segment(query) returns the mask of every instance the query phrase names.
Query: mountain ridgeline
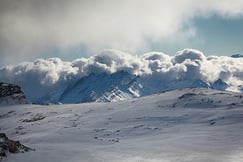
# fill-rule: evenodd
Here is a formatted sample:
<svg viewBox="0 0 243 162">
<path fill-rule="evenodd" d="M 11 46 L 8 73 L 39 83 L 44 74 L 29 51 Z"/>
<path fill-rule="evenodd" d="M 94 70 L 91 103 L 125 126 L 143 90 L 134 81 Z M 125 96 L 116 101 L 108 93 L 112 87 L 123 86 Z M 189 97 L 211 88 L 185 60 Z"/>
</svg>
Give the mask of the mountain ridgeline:
<svg viewBox="0 0 243 162">
<path fill-rule="evenodd" d="M 70 62 L 63 61 L 59 58 L 39 59 L 32 62 L 27 62 L 4 67 L 0 69 L 0 80 L 4 82 L 16 84 L 20 86 L 28 99 L 33 103 L 41 104 L 99 102 L 113 102 L 131 98 L 135 98 L 165 91 L 184 88 L 209 88 L 219 90 L 237 92 L 243 92 L 243 59 L 241 54 L 235 54 L 230 57 L 226 56 L 206 56 L 200 51 L 193 49 L 186 49 L 179 51 L 174 55 L 170 55 L 160 52 L 150 52 L 138 56 L 120 51 L 110 49 L 102 51 L 96 55 L 93 55 L 88 58 L 79 58 Z"/>
<path fill-rule="evenodd" d="M 156 80 L 151 81 L 150 78 L 142 77 L 130 74 L 124 71 L 120 71 L 112 74 L 103 73 L 99 74 L 90 74 L 89 76 L 83 77 L 70 85 L 66 85 L 66 87 L 55 90 L 49 93 L 36 101 L 35 102 L 40 104 L 61 103 L 72 103 L 95 102 L 113 102 L 127 99 L 131 98 L 135 98 L 152 94 L 175 89 L 186 88 L 210 88 L 220 90 L 225 90 L 228 86 L 226 83 L 219 79 L 213 83 L 207 83 L 199 79 L 185 80 L 176 80 L 172 82 L 161 82 L 161 80 L 156 81 Z"/>
</svg>

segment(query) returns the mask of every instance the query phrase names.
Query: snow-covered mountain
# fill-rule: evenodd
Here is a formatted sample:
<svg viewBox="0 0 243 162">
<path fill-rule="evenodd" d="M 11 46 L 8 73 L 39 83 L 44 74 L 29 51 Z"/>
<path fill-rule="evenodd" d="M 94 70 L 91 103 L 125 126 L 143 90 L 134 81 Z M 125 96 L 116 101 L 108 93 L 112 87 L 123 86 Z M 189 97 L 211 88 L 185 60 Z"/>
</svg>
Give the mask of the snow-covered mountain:
<svg viewBox="0 0 243 162">
<path fill-rule="evenodd" d="M 230 56 L 233 58 L 243 58 L 243 54 L 234 54 Z"/>
<path fill-rule="evenodd" d="M 69 103 L 92 102 L 109 102 L 144 96 L 156 93 L 180 88 L 193 87 L 209 88 L 237 92 L 243 92 L 243 58 L 235 58 L 223 56 L 206 56 L 200 51 L 192 49 L 185 49 L 178 52 L 173 56 L 158 52 L 152 52 L 137 56 L 115 50 L 105 50 L 96 55 L 85 58 L 77 59 L 71 62 L 65 62 L 58 58 L 43 59 L 39 59 L 33 62 L 25 62 L 17 65 L 7 66 L 0 69 L 0 80 L 6 82 L 20 85 L 28 99 L 34 103 L 48 104 L 49 103 Z"/>
<path fill-rule="evenodd" d="M 26 98 L 20 87 L 16 85 L 0 82 L 0 105 L 6 105 L 23 104 L 28 104 L 30 103 Z"/>
<path fill-rule="evenodd" d="M 102 73 L 97 75 L 95 74 L 91 74 L 88 76 L 80 79 L 72 85 L 68 85 L 66 89 L 64 89 L 55 94 L 52 92 L 39 100 L 38 103 L 44 103 L 48 102 L 53 103 L 71 103 L 94 102 L 113 102 L 127 99 L 131 98 L 135 98 L 165 91 L 181 88 L 191 88 L 195 87 L 200 88 L 210 88 L 220 90 L 224 90 L 229 86 L 221 80 L 217 80 L 216 82 L 212 83 L 206 83 L 199 79 L 189 80 L 182 80 L 184 81 L 177 80 L 170 82 L 166 82 L 153 80 L 151 81 L 150 77 L 141 77 L 127 73 L 129 72 L 120 71 L 112 74 Z"/>
<path fill-rule="evenodd" d="M 142 162 L 212 162 L 241 162 L 243 157 L 243 94 L 202 88 L 188 88 L 177 90 L 169 91 L 135 99 L 131 99 L 123 101 L 110 103 L 94 103 L 72 104 L 43 106 L 39 105 L 21 105 L 0 107 L 0 131 L 5 134 L 11 139 L 19 140 L 22 144 L 36 150 L 21 154 L 13 154 L 9 153 L 3 162 L 9 162 L 13 161 L 24 162 L 51 162 L 55 161 L 64 162 L 133 162 L 137 161 Z"/>
</svg>

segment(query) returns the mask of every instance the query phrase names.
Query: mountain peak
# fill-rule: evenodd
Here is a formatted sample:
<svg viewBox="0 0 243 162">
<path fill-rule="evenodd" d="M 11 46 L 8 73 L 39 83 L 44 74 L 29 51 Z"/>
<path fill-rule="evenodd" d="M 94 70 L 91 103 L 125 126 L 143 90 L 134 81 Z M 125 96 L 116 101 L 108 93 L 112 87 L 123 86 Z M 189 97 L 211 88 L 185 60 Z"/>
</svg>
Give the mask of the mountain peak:
<svg viewBox="0 0 243 162">
<path fill-rule="evenodd" d="M 230 56 L 233 58 L 243 58 L 243 54 L 234 54 Z"/>
</svg>

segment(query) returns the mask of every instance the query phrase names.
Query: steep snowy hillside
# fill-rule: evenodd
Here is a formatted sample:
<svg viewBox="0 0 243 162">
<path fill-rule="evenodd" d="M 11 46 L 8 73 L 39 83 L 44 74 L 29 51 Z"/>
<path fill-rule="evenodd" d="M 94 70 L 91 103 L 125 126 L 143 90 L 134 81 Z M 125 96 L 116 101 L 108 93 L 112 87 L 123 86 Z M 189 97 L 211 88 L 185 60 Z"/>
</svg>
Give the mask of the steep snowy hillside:
<svg viewBox="0 0 243 162">
<path fill-rule="evenodd" d="M 136 76 L 135 76 L 123 71 L 120 72 L 112 74 L 108 74 L 104 73 L 98 75 L 92 74 L 87 77 L 82 78 L 79 80 L 73 85 L 67 88 L 60 97 L 60 102 L 65 103 L 75 103 L 99 101 L 107 102 L 113 101 L 117 101 L 133 97 L 135 94 L 130 91 L 129 90 L 134 82 L 136 82 Z"/>
<path fill-rule="evenodd" d="M 19 154 L 8 154 L 4 161 L 8 162 L 12 161 L 25 162 L 52 162 L 54 161 L 65 162 L 133 162 L 137 161 L 142 162 L 218 162 L 240 162 L 243 158 L 243 93 L 237 93 L 195 88 L 170 91 L 140 98 L 111 103 L 88 103 L 68 105 L 53 105 L 49 106 L 27 105 L 0 107 L 0 131 L 6 134 L 9 138 L 18 140 L 23 144 L 37 150 L 36 151 Z"/>
<path fill-rule="evenodd" d="M 6 105 L 23 104 L 28 104 L 30 103 L 26 98 L 20 87 L 16 85 L 0 82 L 0 105 Z"/>
</svg>

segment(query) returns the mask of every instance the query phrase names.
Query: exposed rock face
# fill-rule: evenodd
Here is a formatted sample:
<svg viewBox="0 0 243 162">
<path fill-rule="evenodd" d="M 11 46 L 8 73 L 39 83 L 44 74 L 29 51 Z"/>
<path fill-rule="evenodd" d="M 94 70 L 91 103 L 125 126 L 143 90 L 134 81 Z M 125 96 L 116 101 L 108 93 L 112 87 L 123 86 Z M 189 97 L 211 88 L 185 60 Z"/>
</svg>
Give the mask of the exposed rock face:
<svg viewBox="0 0 243 162">
<path fill-rule="evenodd" d="M 26 98 L 20 87 L 16 85 L 0 82 L 0 105 L 5 105 L 22 104 L 28 104 L 30 103 Z"/>
<path fill-rule="evenodd" d="M 30 151 L 34 151 L 36 150 L 25 146 L 18 141 L 15 141 L 10 139 L 5 135 L 7 134 L 1 133 L 0 134 L 0 162 L 2 158 L 3 160 L 3 157 L 6 157 L 8 153 L 22 153 Z"/>
<path fill-rule="evenodd" d="M 14 94 L 21 94 L 22 92 L 20 87 L 16 85 L 4 83 L 2 82 L 0 82 L 0 97 L 10 96 Z"/>
</svg>

